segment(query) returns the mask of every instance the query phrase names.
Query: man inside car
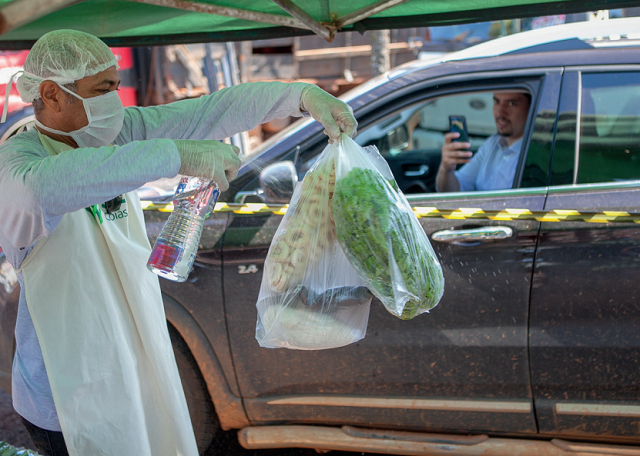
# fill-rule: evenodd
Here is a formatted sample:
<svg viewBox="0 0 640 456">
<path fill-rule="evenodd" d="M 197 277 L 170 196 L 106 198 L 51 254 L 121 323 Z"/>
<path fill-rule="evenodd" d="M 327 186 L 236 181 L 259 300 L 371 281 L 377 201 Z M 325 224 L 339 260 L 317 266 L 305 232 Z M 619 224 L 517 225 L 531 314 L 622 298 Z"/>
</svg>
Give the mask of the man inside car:
<svg viewBox="0 0 640 456">
<path fill-rule="evenodd" d="M 497 133 L 489 137 L 474 155 L 470 150 L 471 143 L 453 141 L 461 135 L 455 131 L 445 134 L 445 142 L 442 148 L 442 155 L 441 162 L 436 178 L 436 187 L 439 192 L 447 192 L 506 189 L 512 187 L 519 156 L 531 101 L 530 93 L 510 92 L 496 92 L 493 96 L 494 103 L 493 112 Z M 458 164 L 464 164 L 460 169 L 456 170 Z"/>
</svg>

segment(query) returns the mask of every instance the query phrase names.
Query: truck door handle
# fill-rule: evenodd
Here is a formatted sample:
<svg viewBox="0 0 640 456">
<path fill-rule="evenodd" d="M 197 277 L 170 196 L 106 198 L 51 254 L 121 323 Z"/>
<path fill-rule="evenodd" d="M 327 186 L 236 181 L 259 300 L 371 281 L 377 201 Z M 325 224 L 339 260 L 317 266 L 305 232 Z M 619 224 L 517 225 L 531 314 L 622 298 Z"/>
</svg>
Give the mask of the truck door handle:
<svg viewBox="0 0 640 456">
<path fill-rule="evenodd" d="M 462 230 L 446 230 L 438 231 L 432 234 L 433 241 L 465 245 L 470 245 L 469 242 L 473 243 L 473 245 L 476 245 L 483 241 L 496 240 L 501 240 L 509 238 L 513 236 L 513 229 L 505 226 L 487 226 L 478 228 Z"/>
<path fill-rule="evenodd" d="M 423 164 L 419 166 L 418 170 L 410 171 L 405 171 L 404 173 L 405 177 L 420 177 L 426 175 L 429 171 L 429 166 L 424 164 Z"/>
</svg>

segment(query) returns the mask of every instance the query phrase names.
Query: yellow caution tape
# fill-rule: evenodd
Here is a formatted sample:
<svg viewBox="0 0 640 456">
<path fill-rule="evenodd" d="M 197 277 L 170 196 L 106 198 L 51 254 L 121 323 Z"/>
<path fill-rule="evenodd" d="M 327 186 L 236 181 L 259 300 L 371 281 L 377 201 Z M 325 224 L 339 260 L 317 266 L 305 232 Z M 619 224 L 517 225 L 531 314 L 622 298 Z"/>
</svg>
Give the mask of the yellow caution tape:
<svg viewBox="0 0 640 456">
<path fill-rule="evenodd" d="M 619 223 L 635 223 L 640 224 L 640 213 L 632 213 L 621 211 L 583 212 L 572 210 L 533 211 L 526 209 L 505 209 L 497 211 L 490 211 L 477 208 L 467 208 L 445 209 L 433 207 L 417 207 L 413 207 L 415 215 L 419 218 L 423 217 L 430 218 L 442 218 L 455 220 L 478 219 L 485 219 L 501 221 L 522 220 L 534 220 L 544 222 L 562 222 Z M 250 215 L 264 213 L 271 213 L 284 216 L 289 205 L 268 205 L 260 203 L 251 203 L 239 204 L 218 202 L 215 206 L 215 212 L 231 212 L 242 215 Z M 155 204 L 149 201 L 141 201 L 143 210 L 155 210 L 163 212 L 170 212 L 174 209 L 172 203 L 162 204 Z"/>
</svg>

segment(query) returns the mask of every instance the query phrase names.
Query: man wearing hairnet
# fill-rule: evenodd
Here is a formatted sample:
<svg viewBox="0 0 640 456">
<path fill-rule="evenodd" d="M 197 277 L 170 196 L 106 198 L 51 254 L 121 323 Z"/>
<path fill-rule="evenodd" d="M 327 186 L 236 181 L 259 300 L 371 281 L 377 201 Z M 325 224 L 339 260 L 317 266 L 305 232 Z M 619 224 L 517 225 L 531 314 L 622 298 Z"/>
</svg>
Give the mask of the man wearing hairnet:
<svg viewBox="0 0 640 456">
<path fill-rule="evenodd" d="M 213 179 L 224 192 L 240 167 L 237 148 L 217 141 L 273 119 L 308 114 L 321 122 L 330 138 L 337 138 L 342 130 L 353 137 L 357 125 L 349 107 L 312 84 L 254 83 L 228 88 L 207 96 L 156 107 L 124 109 L 116 92 L 119 82 L 116 59 L 107 46 L 93 35 L 62 29 L 42 36 L 31 49 L 17 84 L 22 100 L 33 103 L 37 128 L 15 136 L 0 147 L 0 245 L 18 273 L 21 289 L 15 335 L 16 343 L 12 384 L 13 403 L 41 453 L 49 455 L 194 455 L 198 452 L 167 329 L 157 277 L 145 267 L 150 252 L 140 203 L 135 190 L 147 182 L 180 174 Z M 117 212 L 117 217 L 101 216 Z"/>
</svg>

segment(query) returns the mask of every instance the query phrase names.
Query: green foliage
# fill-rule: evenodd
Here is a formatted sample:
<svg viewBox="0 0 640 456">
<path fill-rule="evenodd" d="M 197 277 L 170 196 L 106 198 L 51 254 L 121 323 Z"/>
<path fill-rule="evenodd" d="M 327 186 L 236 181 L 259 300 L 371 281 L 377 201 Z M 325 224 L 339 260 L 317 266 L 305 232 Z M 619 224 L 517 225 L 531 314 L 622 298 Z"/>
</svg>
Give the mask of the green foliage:
<svg viewBox="0 0 640 456">
<path fill-rule="evenodd" d="M 39 456 L 39 454 L 33 451 L 23 448 L 17 448 L 3 441 L 0 441 L 0 456 Z"/>
<path fill-rule="evenodd" d="M 391 313 L 403 319 L 407 320 L 436 306 L 442 296 L 444 283 L 441 267 L 422 228 L 403 198 L 398 193 L 397 185 L 394 180 L 387 181 L 376 171 L 354 167 L 345 177 L 336 181 L 333 203 L 333 213 L 338 240 L 350 261 L 366 282 L 371 291 L 377 296 Z"/>
</svg>

